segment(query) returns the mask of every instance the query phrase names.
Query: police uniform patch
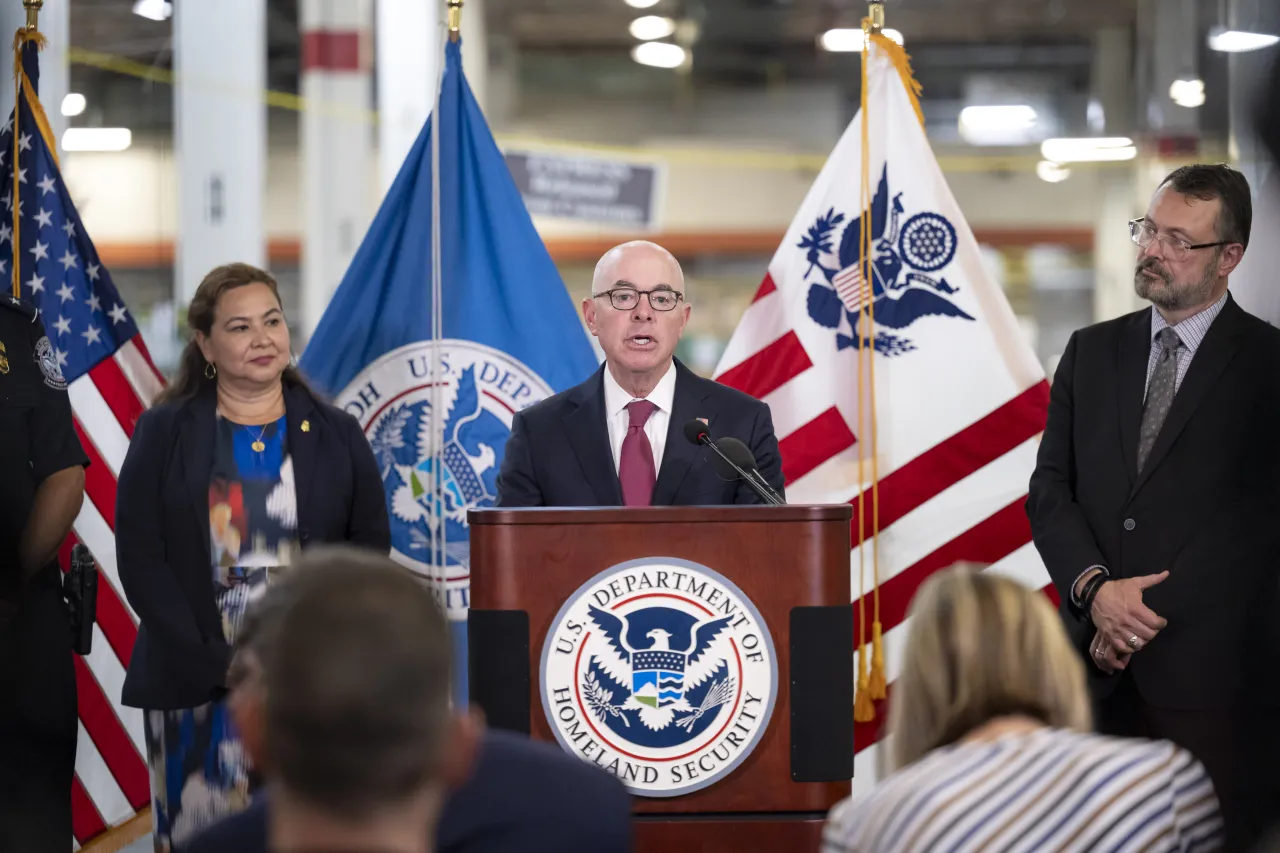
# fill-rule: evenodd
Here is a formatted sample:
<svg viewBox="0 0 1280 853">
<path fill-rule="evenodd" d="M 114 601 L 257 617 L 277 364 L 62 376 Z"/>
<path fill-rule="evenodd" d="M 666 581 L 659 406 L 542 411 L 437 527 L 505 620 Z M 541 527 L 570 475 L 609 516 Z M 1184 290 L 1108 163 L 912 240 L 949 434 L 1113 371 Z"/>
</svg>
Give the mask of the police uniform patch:
<svg viewBox="0 0 1280 853">
<path fill-rule="evenodd" d="M 67 389 L 67 384 L 61 372 L 56 354 L 48 336 L 42 336 L 36 346 L 34 357 L 44 376 L 45 383 L 50 387 L 59 390 Z"/>
</svg>

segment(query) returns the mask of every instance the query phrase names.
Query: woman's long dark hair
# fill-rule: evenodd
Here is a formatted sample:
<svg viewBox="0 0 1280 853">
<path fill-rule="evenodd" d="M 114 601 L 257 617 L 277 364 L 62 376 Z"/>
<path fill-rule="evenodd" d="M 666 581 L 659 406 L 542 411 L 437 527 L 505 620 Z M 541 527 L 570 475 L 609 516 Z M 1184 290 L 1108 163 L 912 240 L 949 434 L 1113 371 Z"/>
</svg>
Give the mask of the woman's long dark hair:
<svg viewBox="0 0 1280 853">
<path fill-rule="evenodd" d="M 257 283 L 268 285 L 279 305 L 280 299 L 277 280 L 266 271 L 245 263 L 230 263 L 215 268 L 206 275 L 197 289 L 188 309 L 188 322 L 191 338 L 183 351 L 177 371 L 173 379 L 156 399 L 156 403 L 186 400 L 193 398 L 216 384 L 216 376 L 211 378 L 206 375 L 207 363 L 194 335 L 198 331 L 207 336 L 211 333 L 217 303 L 222 294 L 228 290 Z M 282 380 L 287 385 L 299 385 L 314 394 L 296 367 L 291 364 L 284 369 Z"/>
</svg>

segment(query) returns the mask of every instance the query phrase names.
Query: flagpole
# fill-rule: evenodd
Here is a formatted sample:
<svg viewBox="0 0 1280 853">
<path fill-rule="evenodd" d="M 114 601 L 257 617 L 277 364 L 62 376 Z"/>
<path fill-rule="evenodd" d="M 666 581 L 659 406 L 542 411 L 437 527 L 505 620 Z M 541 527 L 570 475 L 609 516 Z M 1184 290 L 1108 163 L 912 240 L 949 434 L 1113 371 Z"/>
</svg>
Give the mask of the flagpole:
<svg viewBox="0 0 1280 853">
<path fill-rule="evenodd" d="M 869 11 L 868 16 L 871 22 L 870 27 L 870 32 L 877 35 L 882 34 L 885 22 L 883 2 L 871 2 L 869 5 Z"/>
<path fill-rule="evenodd" d="M 433 96 L 431 145 L 432 197 L 432 374 L 431 405 L 432 466 L 431 499 L 435 531 L 429 567 L 429 575 L 441 598 L 441 604 L 447 611 L 448 537 L 444 489 L 444 432 L 442 359 L 443 335 L 443 249 L 441 236 L 440 139 L 444 129 L 440 113 L 441 89 L 447 63 L 444 46 L 445 39 L 456 44 L 460 37 L 461 10 L 464 0 L 448 0 L 447 35 L 437 42 L 440 59 Z"/>
<path fill-rule="evenodd" d="M 442 380 L 443 310 L 440 165 L 440 139 L 443 128 L 440 114 L 441 90 L 447 60 L 442 35 L 437 31 L 434 35 L 438 61 L 431 114 L 431 179 L 432 195 L 431 238 L 432 243 L 431 322 L 431 445 L 432 470 L 430 488 L 430 499 L 433 527 L 428 574 L 443 607 L 447 611 L 447 593 L 445 589 L 447 570 L 446 544 L 447 540 L 447 520 L 444 505 L 443 442 L 444 420 L 442 401 Z M 438 17 L 432 16 L 438 27 L 440 22 Z M 433 1 L 430 7 L 439 9 Z"/>
<path fill-rule="evenodd" d="M 44 0 L 23 0 L 23 5 L 27 14 L 27 19 L 26 30 L 38 30 L 38 16 L 43 4 Z"/>
<path fill-rule="evenodd" d="M 447 0 L 448 10 L 448 18 L 449 40 L 456 43 L 460 38 L 460 25 L 463 0 Z"/>
<path fill-rule="evenodd" d="M 859 564 L 859 632 L 854 717 L 858 722 L 870 722 L 876 715 L 875 703 L 887 696 L 880 613 L 878 441 L 874 301 L 874 280 L 877 273 L 874 262 L 874 242 L 872 238 L 874 195 L 871 189 L 869 95 L 871 61 L 870 53 L 874 44 L 882 42 L 885 21 L 883 0 L 873 0 L 868 7 L 868 17 L 863 21 L 864 47 L 861 57 L 861 171 L 860 254 L 863 295 L 859 312 L 857 385 L 859 432 L 865 421 L 870 431 L 869 451 L 871 466 L 871 532 L 872 606 L 870 661 L 866 639 L 866 557 L 868 541 L 865 518 L 867 483 L 864 472 L 864 451 L 859 451 L 858 536 Z"/>
<path fill-rule="evenodd" d="M 16 167 L 19 154 L 19 135 L 20 103 L 22 83 L 22 53 L 25 47 L 25 33 L 38 33 L 38 17 L 44 0 L 23 0 L 23 5 L 26 12 L 26 26 L 16 34 L 14 42 L 15 55 L 14 60 L 14 104 L 13 161 L 15 165 L 11 191 L 13 218 L 12 233 L 10 242 L 12 251 L 12 270 L 11 283 L 12 295 L 15 300 L 21 297 L 20 280 L 20 228 L 19 205 L 20 198 L 19 171 Z"/>
</svg>

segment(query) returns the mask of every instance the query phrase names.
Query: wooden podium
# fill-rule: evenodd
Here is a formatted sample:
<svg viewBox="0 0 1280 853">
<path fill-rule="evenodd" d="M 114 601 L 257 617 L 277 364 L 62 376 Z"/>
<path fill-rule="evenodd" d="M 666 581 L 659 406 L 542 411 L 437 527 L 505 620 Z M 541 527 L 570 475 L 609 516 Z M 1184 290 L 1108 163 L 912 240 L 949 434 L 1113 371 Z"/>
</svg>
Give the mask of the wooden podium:
<svg viewBox="0 0 1280 853">
<path fill-rule="evenodd" d="M 635 797 L 637 851 L 817 850 L 826 811 L 849 792 L 853 768 L 853 652 L 850 598 L 850 506 L 718 506 L 708 507 L 486 509 L 471 512 L 470 691 L 492 726 L 529 733 L 610 768 L 628 783 Z M 697 733 L 699 707 L 712 721 L 699 736 L 707 747 L 699 756 L 657 738 L 679 738 L 678 725 Z M 765 722 L 759 695 L 770 677 L 772 711 Z M 656 779 L 655 785 L 684 784 L 677 794 L 642 786 Z M 553 684 L 552 667 L 571 668 L 571 676 Z M 653 665 L 676 670 L 651 673 L 652 686 L 641 671 Z M 672 629 L 643 633 L 648 619 Z M 658 744 L 633 746 L 634 738 Z M 772 639 L 769 651 L 758 637 Z"/>
</svg>

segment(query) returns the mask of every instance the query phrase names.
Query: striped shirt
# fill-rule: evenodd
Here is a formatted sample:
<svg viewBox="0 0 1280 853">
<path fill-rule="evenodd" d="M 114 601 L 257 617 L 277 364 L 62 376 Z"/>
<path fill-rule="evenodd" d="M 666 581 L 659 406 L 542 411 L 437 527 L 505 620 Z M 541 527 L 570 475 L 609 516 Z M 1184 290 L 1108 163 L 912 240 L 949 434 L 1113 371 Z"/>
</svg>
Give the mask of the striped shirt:
<svg viewBox="0 0 1280 853">
<path fill-rule="evenodd" d="M 1181 321 L 1172 327 L 1182 343 L 1175 353 L 1177 364 L 1175 383 L 1175 395 L 1189 369 L 1192 360 L 1214 320 L 1221 311 L 1228 299 L 1225 291 L 1221 298 L 1211 305 L 1198 313 Z M 1159 311 L 1152 307 L 1151 312 L 1151 343 L 1145 388 L 1149 388 L 1150 382 L 1163 348 L 1157 340 L 1158 333 L 1169 325 Z"/>
<path fill-rule="evenodd" d="M 952 851 L 1093 851 L 1109 853 L 1124 851 L 1203 851 L 1219 849 L 1222 842 L 1222 824 L 1216 794 L 1201 764 L 1185 751 L 1166 741 L 1126 740 L 1045 727 L 984 742 L 961 743 L 939 749 L 885 779 L 865 795 L 840 801 L 830 812 L 824 832 L 822 853 L 948 853 Z"/>
</svg>

